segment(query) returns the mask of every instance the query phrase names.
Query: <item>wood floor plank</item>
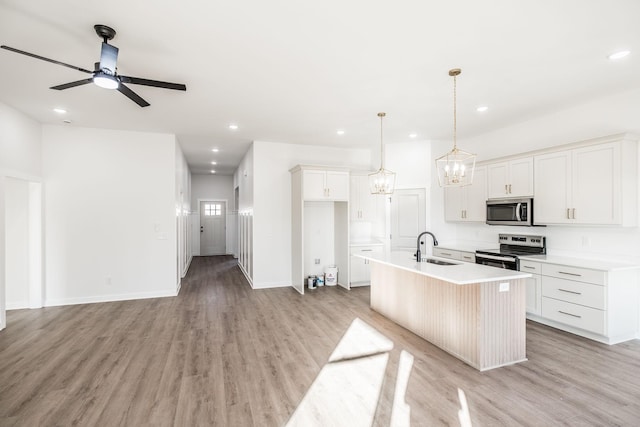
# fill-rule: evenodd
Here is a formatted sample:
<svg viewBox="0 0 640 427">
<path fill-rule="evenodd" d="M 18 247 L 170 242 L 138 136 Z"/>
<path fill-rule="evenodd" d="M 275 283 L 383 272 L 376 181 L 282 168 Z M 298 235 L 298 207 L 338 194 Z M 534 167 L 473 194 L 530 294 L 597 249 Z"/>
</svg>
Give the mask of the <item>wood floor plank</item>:
<svg viewBox="0 0 640 427">
<path fill-rule="evenodd" d="M 195 257 L 178 297 L 14 311 L 7 312 L 7 329 L 0 332 L 0 426 L 67 425 L 183 426 L 190 425 L 249 426 L 281 426 L 287 422 L 355 318 L 359 318 L 393 341 L 373 425 L 388 425 L 393 402 L 400 351 L 406 351 L 415 357 L 404 398 L 410 407 L 411 425 L 458 425 L 459 389 L 465 392 L 473 425 L 605 425 L 640 426 L 640 340 L 608 346 L 532 322 L 527 323 L 527 362 L 486 372 L 475 370 L 369 308 L 369 288 L 363 287 L 347 291 L 338 287 L 324 287 L 309 291 L 303 296 L 289 288 L 252 290 L 232 257 Z"/>
</svg>

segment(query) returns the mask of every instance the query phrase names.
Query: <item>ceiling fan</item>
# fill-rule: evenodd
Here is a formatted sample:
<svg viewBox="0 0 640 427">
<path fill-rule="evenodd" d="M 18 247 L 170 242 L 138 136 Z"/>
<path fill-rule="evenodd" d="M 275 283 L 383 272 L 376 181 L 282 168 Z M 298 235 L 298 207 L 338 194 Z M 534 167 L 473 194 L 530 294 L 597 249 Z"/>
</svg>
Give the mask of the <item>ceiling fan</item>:
<svg viewBox="0 0 640 427">
<path fill-rule="evenodd" d="M 112 45 L 108 44 L 108 41 L 114 38 L 116 34 L 115 30 L 105 25 L 93 25 L 98 36 L 103 39 L 101 51 L 100 62 L 96 62 L 92 71 L 14 48 L 4 45 L 0 46 L 2 48 L 17 53 L 77 70 L 85 73 L 92 74 L 91 78 L 85 79 L 51 87 L 51 89 L 59 90 L 63 90 L 86 84 L 93 83 L 101 87 L 109 89 L 116 89 L 141 107 L 149 106 L 150 104 L 124 84 L 126 83 L 178 90 L 186 91 L 186 86 L 183 84 L 172 83 L 135 77 L 124 76 L 117 73 L 117 58 L 119 49 Z"/>
</svg>

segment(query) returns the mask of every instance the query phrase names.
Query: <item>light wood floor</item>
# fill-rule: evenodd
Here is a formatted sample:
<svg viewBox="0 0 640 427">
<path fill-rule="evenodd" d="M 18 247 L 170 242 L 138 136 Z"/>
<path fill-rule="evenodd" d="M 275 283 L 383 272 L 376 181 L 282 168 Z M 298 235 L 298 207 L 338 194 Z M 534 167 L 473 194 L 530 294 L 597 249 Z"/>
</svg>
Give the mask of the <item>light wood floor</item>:
<svg viewBox="0 0 640 427">
<path fill-rule="evenodd" d="M 458 388 L 465 392 L 474 426 L 497 425 L 640 425 L 640 344 L 639 340 L 610 347 L 530 322 L 527 327 L 527 362 L 481 373 L 369 309 L 369 288 L 345 289 L 322 287 L 302 296 L 292 289 L 251 290 L 231 257 L 195 257 L 179 297 L 13 311 L 7 312 L 8 328 L 0 333 L 0 426 L 74 425 L 280 426 L 287 421 L 353 320 L 358 317 L 394 342 L 376 414 L 375 425 L 388 425 L 400 352 L 405 350 L 415 357 L 405 400 L 410 405 L 412 425 L 458 425 Z"/>
</svg>

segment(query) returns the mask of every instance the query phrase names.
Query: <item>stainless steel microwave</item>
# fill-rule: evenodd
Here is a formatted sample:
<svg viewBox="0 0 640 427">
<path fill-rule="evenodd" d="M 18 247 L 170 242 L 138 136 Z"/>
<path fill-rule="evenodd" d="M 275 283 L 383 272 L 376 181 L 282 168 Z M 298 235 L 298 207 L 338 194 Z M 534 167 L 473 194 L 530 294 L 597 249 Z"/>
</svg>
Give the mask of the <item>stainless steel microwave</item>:
<svg viewBox="0 0 640 427">
<path fill-rule="evenodd" d="M 533 226 L 533 198 L 514 198 L 512 199 L 503 199 L 487 200 L 486 205 L 486 223 L 492 225 L 508 225 Z"/>
</svg>

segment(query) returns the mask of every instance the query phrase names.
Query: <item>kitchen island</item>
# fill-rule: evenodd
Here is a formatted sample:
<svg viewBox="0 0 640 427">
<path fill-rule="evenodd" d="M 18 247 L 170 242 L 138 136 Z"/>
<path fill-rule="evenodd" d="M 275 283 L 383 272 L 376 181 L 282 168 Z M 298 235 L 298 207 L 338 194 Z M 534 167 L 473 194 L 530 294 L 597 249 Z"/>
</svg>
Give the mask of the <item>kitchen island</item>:
<svg viewBox="0 0 640 427">
<path fill-rule="evenodd" d="M 526 278 L 531 277 L 528 273 L 436 258 L 431 259 L 452 262 L 456 265 L 441 265 L 415 261 L 410 252 L 394 252 L 387 254 L 357 255 L 370 261 L 371 269 L 371 307 L 385 316 L 475 368 L 482 371 L 516 363 L 526 360 Z"/>
</svg>

